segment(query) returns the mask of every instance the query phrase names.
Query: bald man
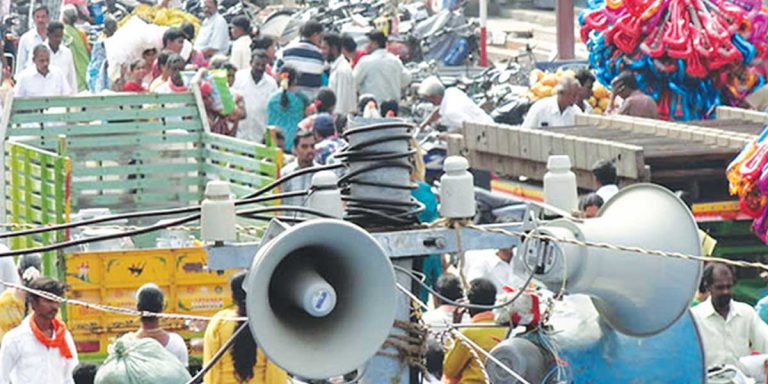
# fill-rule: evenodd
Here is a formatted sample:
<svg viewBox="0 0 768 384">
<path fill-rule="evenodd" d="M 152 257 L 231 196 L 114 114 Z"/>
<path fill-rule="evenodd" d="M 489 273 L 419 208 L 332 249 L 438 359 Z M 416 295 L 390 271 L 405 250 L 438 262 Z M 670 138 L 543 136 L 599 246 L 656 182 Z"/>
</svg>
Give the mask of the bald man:
<svg viewBox="0 0 768 384">
<path fill-rule="evenodd" d="M 532 105 L 523 122 L 522 127 L 531 129 L 552 127 L 571 126 L 575 124 L 575 115 L 578 108 L 574 105 L 582 100 L 581 94 L 582 90 L 581 84 L 574 77 L 568 76 L 564 76 L 559 82 L 555 90 L 557 95 L 538 100 Z"/>
<path fill-rule="evenodd" d="M 448 132 L 454 132 L 460 130 L 463 126 L 464 122 L 483 124 L 488 124 L 493 123 L 493 119 L 468 96 L 461 90 L 455 87 L 451 87 L 446 89 L 437 77 L 431 76 L 424 80 L 421 84 L 418 90 L 419 96 L 437 107 L 423 124 L 428 124 L 438 120 L 447 128 Z"/>
<path fill-rule="evenodd" d="M 40 44 L 33 49 L 33 60 L 34 65 L 27 68 L 18 76 L 17 83 L 14 90 L 14 95 L 17 98 L 34 97 L 46 97 L 72 95 L 74 92 L 65 76 L 59 69 L 50 66 L 50 60 L 51 54 L 49 49 L 46 45 Z"/>
</svg>

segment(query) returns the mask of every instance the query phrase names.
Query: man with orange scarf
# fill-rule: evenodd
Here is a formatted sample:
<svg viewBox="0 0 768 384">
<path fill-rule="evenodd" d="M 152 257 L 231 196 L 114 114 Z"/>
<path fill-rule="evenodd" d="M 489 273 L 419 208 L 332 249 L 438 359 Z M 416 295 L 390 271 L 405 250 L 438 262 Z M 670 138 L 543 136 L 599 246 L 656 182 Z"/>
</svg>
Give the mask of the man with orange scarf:
<svg viewBox="0 0 768 384">
<path fill-rule="evenodd" d="M 27 294 L 27 300 L 32 312 L 19 326 L 10 331 L 4 336 L 0 350 L 0 384 L 23 383 L 74 384 L 72 373 L 78 362 L 77 352 L 73 338 L 63 323 L 56 317 L 60 306 L 58 302 L 33 294 Z M 42 277 L 31 282 L 29 288 L 62 297 L 65 285 L 53 279 Z"/>
</svg>

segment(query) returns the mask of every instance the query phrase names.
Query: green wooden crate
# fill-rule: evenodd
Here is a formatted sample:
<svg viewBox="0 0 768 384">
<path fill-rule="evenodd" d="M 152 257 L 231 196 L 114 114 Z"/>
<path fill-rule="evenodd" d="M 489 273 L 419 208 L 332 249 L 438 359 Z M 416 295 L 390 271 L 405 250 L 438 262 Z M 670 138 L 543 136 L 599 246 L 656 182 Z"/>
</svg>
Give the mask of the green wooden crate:
<svg viewBox="0 0 768 384">
<path fill-rule="evenodd" d="M 141 210 L 180 207 L 198 203 L 202 200 L 206 183 L 211 180 L 227 180 L 236 196 L 242 196 L 266 185 L 278 177 L 282 161 L 282 152 L 278 149 L 209 132 L 204 109 L 195 93 L 176 94 L 125 94 L 8 100 L 2 126 L 7 140 L 4 179 L 6 187 L 6 201 L 0 208 L 4 208 L 8 222 L 49 224 L 68 221 L 68 216 L 55 216 L 59 205 L 70 207 L 73 212 L 87 208 L 108 208 L 114 213 L 132 212 Z M 47 238 L 16 238 L 11 245 L 14 249 L 55 242 L 49 234 Z M 71 173 L 67 173 L 70 194 L 66 195 L 56 177 L 64 177 L 50 165 L 64 163 L 70 164 Z M 147 221 L 135 220 L 129 225 L 145 225 Z"/>
<path fill-rule="evenodd" d="M 64 156 L 20 143 L 6 142 L 5 172 L 6 176 L 5 196 L 8 222 L 35 225 L 60 224 L 68 221 L 70 209 L 68 196 L 70 175 L 70 160 Z M 14 249 L 36 247 L 66 240 L 65 231 L 56 231 L 11 238 L 8 245 Z M 46 275 L 57 275 L 56 253 L 50 252 L 43 255 L 44 264 L 43 268 Z"/>
</svg>

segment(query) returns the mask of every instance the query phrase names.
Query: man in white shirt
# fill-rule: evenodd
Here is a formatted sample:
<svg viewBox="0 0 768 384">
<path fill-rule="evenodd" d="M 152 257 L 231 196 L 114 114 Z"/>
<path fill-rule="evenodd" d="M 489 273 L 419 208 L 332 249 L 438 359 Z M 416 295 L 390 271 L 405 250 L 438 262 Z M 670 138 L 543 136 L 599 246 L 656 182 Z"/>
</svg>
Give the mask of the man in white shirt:
<svg viewBox="0 0 768 384">
<path fill-rule="evenodd" d="M 460 89 L 453 87 L 446 89 L 437 77 L 431 76 L 421 82 L 418 90 L 419 96 L 438 106 L 427 119 L 423 124 L 428 124 L 438 120 L 447 128 L 448 132 L 455 132 L 461 130 L 464 122 L 487 124 L 494 123 L 493 119 Z"/>
<path fill-rule="evenodd" d="M 764 353 L 768 352 L 768 326 L 760 318 L 753 308 L 746 304 L 732 300 L 733 274 L 728 266 L 721 264 L 715 264 L 706 268 L 702 276 L 702 282 L 710 294 L 710 298 L 690 310 L 694 318 L 701 337 L 707 367 L 724 364 L 731 364 L 743 369 L 739 362 L 739 358 L 751 355 L 753 351 Z"/>
<path fill-rule="evenodd" d="M 33 17 L 35 28 L 29 30 L 20 37 L 17 51 L 16 60 L 15 77 L 18 77 L 31 63 L 32 52 L 35 47 L 44 43 L 47 37 L 47 27 L 49 20 L 49 9 L 44 5 L 38 5 L 33 12 Z"/>
<path fill-rule="evenodd" d="M 77 76 L 73 56 L 71 50 L 62 43 L 64 30 L 64 24 L 54 21 L 49 23 L 47 30 L 48 36 L 47 45 L 50 50 L 50 66 L 59 70 L 64 76 L 72 90 L 77 90 Z"/>
<path fill-rule="evenodd" d="M 361 58 L 354 70 L 355 84 L 359 94 L 373 94 L 378 104 L 388 100 L 400 100 L 402 91 L 410 82 L 411 77 L 398 57 L 390 53 L 386 49 L 387 38 L 381 31 L 375 31 L 367 35 L 369 39 L 369 54 Z"/>
<path fill-rule="evenodd" d="M 602 198 L 604 204 L 606 204 L 611 198 L 617 194 L 619 190 L 617 185 L 618 181 L 616 168 L 610 161 L 604 160 L 599 160 L 592 166 L 592 172 L 599 187 L 595 193 Z"/>
<path fill-rule="evenodd" d="M 72 89 L 62 73 L 56 67 L 50 67 L 50 52 L 47 46 L 40 44 L 33 49 L 33 61 L 34 65 L 26 69 L 18 76 L 14 91 L 14 97 L 18 98 L 29 97 L 44 97 L 69 95 L 73 94 Z"/>
<path fill-rule="evenodd" d="M 269 61 L 265 52 L 261 50 L 253 51 L 253 56 L 250 68 L 241 69 L 236 72 L 233 86 L 233 90 L 240 92 L 243 97 L 245 105 L 246 117 L 240 123 L 235 137 L 262 144 L 264 132 L 267 124 L 267 104 L 270 96 L 278 90 L 277 82 L 270 76 L 265 76 L 265 68 Z"/>
<path fill-rule="evenodd" d="M 32 313 L 19 326 L 5 334 L 0 350 L 0 384 L 38 383 L 57 384 L 74 384 L 72 374 L 78 363 L 77 350 L 73 339 L 63 322 L 56 317 L 60 306 L 58 302 L 34 295 L 28 298 Z M 64 284 L 49 278 L 42 277 L 31 281 L 29 288 L 50 293 L 57 296 L 62 296 L 64 292 Z"/>
<path fill-rule="evenodd" d="M 314 162 L 315 154 L 315 138 L 312 132 L 304 130 L 299 130 L 295 136 L 292 151 L 295 157 L 293 161 L 287 164 L 281 171 L 282 176 L 291 174 L 300 170 L 319 165 Z M 288 192 L 307 191 L 311 186 L 312 173 L 307 173 L 284 182 L 281 192 Z M 282 205 L 288 205 L 303 206 L 304 201 L 306 200 L 305 196 L 298 196 L 282 199 Z"/>
<path fill-rule="evenodd" d="M 559 82 L 555 90 L 557 95 L 538 100 L 532 105 L 523 122 L 522 127 L 531 129 L 552 127 L 571 126 L 575 124 L 575 115 L 578 108 L 574 106 L 576 102 L 580 101 L 581 85 L 574 77 L 568 76 L 564 76 Z"/>
<path fill-rule="evenodd" d="M 468 251 L 465 255 L 465 277 L 466 281 L 472 281 L 478 278 L 485 278 L 493 282 L 499 294 L 504 292 L 502 288 L 505 286 L 516 289 L 520 289 L 526 280 L 523 276 L 522 266 L 516 266 L 513 260 L 514 250 L 509 248 L 496 250 L 490 250 Z"/>
<path fill-rule="evenodd" d="M 357 96 L 354 77 L 351 65 L 342 53 L 341 40 L 341 36 L 335 33 L 328 33 L 323 36 L 323 44 L 322 49 L 327 61 L 331 64 L 329 82 L 329 87 L 334 93 L 336 97 L 336 102 L 335 111 L 343 115 L 355 112 L 357 105 Z"/>
<path fill-rule="evenodd" d="M 199 33 L 194 45 L 194 48 L 203 53 L 207 59 L 217 54 L 226 54 L 229 47 L 229 27 L 226 21 L 222 15 L 218 13 L 218 8 L 217 0 L 204 0 L 203 5 L 203 10 L 205 17 L 200 28 Z"/>
</svg>

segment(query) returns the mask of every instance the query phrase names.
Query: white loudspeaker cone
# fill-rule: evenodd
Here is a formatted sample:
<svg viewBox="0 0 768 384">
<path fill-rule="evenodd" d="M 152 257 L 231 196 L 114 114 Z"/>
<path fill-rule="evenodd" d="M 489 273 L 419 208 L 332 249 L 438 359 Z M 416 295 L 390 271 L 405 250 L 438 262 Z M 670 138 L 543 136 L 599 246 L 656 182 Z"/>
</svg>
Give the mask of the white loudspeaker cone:
<svg viewBox="0 0 768 384">
<path fill-rule="evenodd" d="M 315 271 L 305 266 L 296 272 L 291 294 L 295 304 L 312 316 L 317 317 L 324 317 L 331 313 L 335 307 L 336 303 L 336 292 L 332 286 L 321 276 Z"/>
<path fill-rule="evenodd" d="M 359 368 L 379 350 L 392 329 L 397 301 L 394 273 L 389 259 L 380 246 L 370 234 L 353 224 L 338 220 L 314 219 L 290 228 L 262 246 L 253 260 L 248 278 L 244 283 L 248 321 L 257 344 L 272 361 L 291 374 L 310 379 L 324 379 L 345 374 Z"/>
<path fill-rule="evenodd" d="M 658 334 L 674 324 L 687 310 L 698 286 L 702 267 L 700 262 L 676 258 L 645 255 L 637 252 L 613 250 L 601 247 L 588 247 L 562 242 L 550 243 L 548 247 L 542 247 L 542 242 L 530 238 L 525 241 L 523 254 L 528 268 L 536 271 L 537 277 L 553 289 L 557 289 L 566 278 L 566 287 L 569 293 L 581 293 L 589 295 L 603 320 L 617 331 L 629 336 L 642 337 Z M 698 228 L 691 213 L 681 200 L 665 188 L 651 184 L 636 184 L 623 189 L 602 208 L 598 217 L 581 221 L 556 220 L 536 229 L 538 233 L 566 239 L 602 243 L 675 253 L 697 255 L 701 252 Z"/>
</svg>

